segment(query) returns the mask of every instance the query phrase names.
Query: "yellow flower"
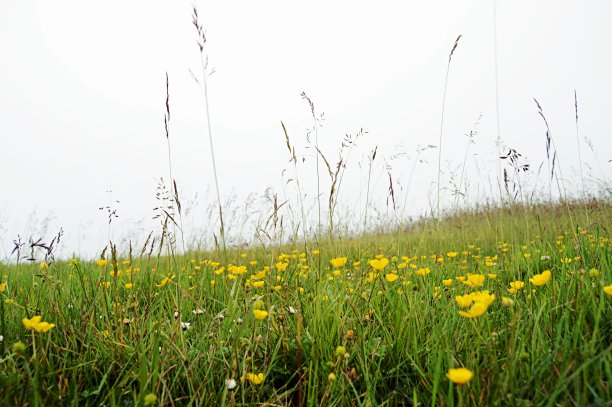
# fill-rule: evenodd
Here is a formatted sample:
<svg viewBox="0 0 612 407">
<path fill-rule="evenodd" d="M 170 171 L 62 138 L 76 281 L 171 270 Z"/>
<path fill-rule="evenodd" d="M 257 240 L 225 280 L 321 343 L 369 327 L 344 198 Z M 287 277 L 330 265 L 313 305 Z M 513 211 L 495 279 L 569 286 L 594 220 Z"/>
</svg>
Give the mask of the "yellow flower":
<svg viewBox="0 0 612 407">
<path fill-rule="evenodd" d="M 611 284 L 607 286 L 604 286 L 603 289 L 604 291 L 607 295 L 612 296 L 612 284 Z"/>
<path fill-rule="evenodd" d="M 475 274 L 469 274 L 466 281 L 463 283 L 465 284 L 472 287 L 478 287 L 484 284 L 485 279 L 485 275 Z"/>
<path fill-rule="evenodd" d="M 155 284 L 156 287 L 162 287 L 166 285 L 170 280 L 170 278 L 169 277 L 165 277 L 159 284 Z"/>
<path fill-rule="evenodd" d="M 7 286 L 7 282 L 3 282 L 5 283 L 0 283 L 0 292 L 4 292 L 6 290 Z"/>
<path fill-rule="evenodd" d="M 100 267 L 105 267 L 107 265 L 107 261 L 104 259 L 100 259 L 96 261 L 96 265 Z"/>
<path fill-rule="evenodd" d="M 368 261 L 368 264 L 374 269 L 378 271 L 382 270 L 389 264 L 389 260 L 385 257 L 378 259 L 378 258 L 371 260 Z"/>
<path fill-rule="evenodd" d="M 516 292 L 524 287 L 525 283 L 522 281 L 515 281 L 510 283 L 511 288 L 507 290 L 512 294 L 515 294 Z"/>
<path fill-rule="evenodd" d="M 348 257 L 337 257 L 339 258 L 334 258 L 330 260 L 331 265 L 336 268 L 341 268 L 346 264 L 347 258 Z"/>
<path fill-rule="evenodd" d="M 484 303 L 487 307 L 494 301 L 495 297 L 495 295 L 491 294 L 490 295 L 488 290 L 485 290 L 485 291 L 473 293 L 473 301 L 476 302 L 480 302 Z"/>
<path fill-rule="evenodd" d="M 532 285 L 539 286 L 545 285 L 550 279 L 551 277 L 551 272 L 550 270 L 546 270 L 541 273 L 542 274 L 537 274 L 533 276 L 534 277 L 529 279 Z"/>
<path fill-rule="evenodd" d="M 458 252 L 448 252 L 447 255 L 447 257 L 452 258 L 456 257 L 458 254 Z"/>
<path fill-rule="evenodd" d="M 473 377 L 473 372 L 468 369 L 464 368 L 451 368 L 446 375 L 448 379 L 452 382 L 456 384 L 463 385 L 469 382 Z"/>
<path fill-rule="evenodd" d="M 56 325 L 54 324 L 42 321 L 42 316 L 35 316 L 30 319 L 24 318 L 23 317 L 22 322 L 26 329 L 30 330 L 34 330 L 39 333 L 46 333 Z"/>
<path fill-rule="evenodd" d="M 275 265 L 278 271 L 280 272 L 284 271 L 288 267 L 288 263 L 284 262 L 279 262 L 275 264 Z"/>
<path fill-rule="evenodd" d="M 265 282 L 263 281 L 257 281 L 252 283 L 253 287 L 258 288 L 262 287 L 263 286 Z"/>
<path fill-rule="evenodd" d="M 135 284 L 131 283 L 126 283 L 125 286 L 126 289 L 130 289 L 134 287 L 132 286 Z"/>
<path fill-rule="evenodd" d="M 502 299 L 502 305 L 507 308 L 511 308 L 514 304 L 514 301 L 510 298 L 502 296 L 501 301 Z"/>
<path fill-rule="evenodd" d="M 456 301 L 460 307 L 465 307 L 463 308 L 469 307 L 472 303 L 472 299 L 473 295 L 471 294 L 467 294 L 462 296 L 457 296 L 455 297 Z"/>
<path fill-rule="evenodd" d="M 312 252 L 313 255 L 318 255 L 320 254 L 320 250 L 316 249 L 315 248 Z"/>
<path fill-rule="evenodd" d="M 425 276 L 430 273 L 430 269 L 427 267 L 426 268 L 422 268 L 418 269 L 415 273 L 416 275 Z"/>
<path fill-rule="evenodd" d="M 264 380 L 265 379 L 265 375 L 262 373 L 256 374 L 252 373 L 248 373 L 246 376 L 247 380 L 251 382 L 252 384 L 257 385 L 261 384 Z"/>
<path fill-rule="evenodd" d="M 260 320 L 262 320 L 266 318 L 268 314 L 268 312 L 263 310 L 255 309 L 254 308 L 253 312 L 255 319 Z"/>
<path fill-rule="evenodd" d="M 45 262 L 41 262 L 39 266 L 40 270 L 44 270 L 43 271 L 48 269 L 49 267 L 49 265 Z"/>
<path fill-rule="evenodd" d="M 393 282 L 397 280 L 398 279 L 398 275 L 394 273 L 388 273 L 390 274 L 386 274 L 385 277 L 388 282 Z"/>
<path fill-rule="evenodd" d="M 229 266 L 228 267 L 228 271 L 235 275 L 240 275 L 245 274 L 247 270 L 246 266 L 235 266 L 231 265 Z"/>
<path fill-rule="evenodd" d="M 446 286 L 450 286 L 452 284 L 453 280 L 451 279 L 447 279 L 443 280 L 443 285 Z"/>
<path fill-rule="evenodd" d="M 493 273 L 489 273 L 488 275 L 487 273 L 487 277 L 491 279 L 496 279 L 497 275 L 498 274 Z"/>
<path fill-rule="evenodd" d="M 222 274 L 225 270 L 225 267 L 222 267 L 214 271 L 215 274 L 218 275 Z"/>
<path fill-rule="evenodd" d="M 465 317 L 468 318 L 474 318 L 483 315 L 486 311 L 488 307 L 488 305 L 484 302 L 475 302 L 473 306 L 470 308 L 468 312 L 462 311 L 458 311 L 460 315 Z"/>
</svg>

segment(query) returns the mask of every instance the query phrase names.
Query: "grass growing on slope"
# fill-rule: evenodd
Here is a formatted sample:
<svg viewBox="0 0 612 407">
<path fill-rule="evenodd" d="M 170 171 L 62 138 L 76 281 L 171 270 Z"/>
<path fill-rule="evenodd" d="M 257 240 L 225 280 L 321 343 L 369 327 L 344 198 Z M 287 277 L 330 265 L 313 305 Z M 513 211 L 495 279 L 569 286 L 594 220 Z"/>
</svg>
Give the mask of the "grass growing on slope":
<svg viewBox="0 0 612 407">
<path fill-rule="evenodd" d="M 195 405 L 291 404 L 296 405 L 572 405 L 604 404 L 612 398 L 612 287 L 610 239 L 611 206 L 601 203 L 587 207 L 578 205 L 517 207 L 460 213 L 449 217 L 436 227 L 423 222 L 410 229 L 324 243 L 227 251 L 227 262 L 221 263 L 221 253 L 193 253 L 173 259 L 146 255 L 120 260 L 107 259 L 20 265 L 0 265 L 0 336 L 0 404 Z"/>
</svg>

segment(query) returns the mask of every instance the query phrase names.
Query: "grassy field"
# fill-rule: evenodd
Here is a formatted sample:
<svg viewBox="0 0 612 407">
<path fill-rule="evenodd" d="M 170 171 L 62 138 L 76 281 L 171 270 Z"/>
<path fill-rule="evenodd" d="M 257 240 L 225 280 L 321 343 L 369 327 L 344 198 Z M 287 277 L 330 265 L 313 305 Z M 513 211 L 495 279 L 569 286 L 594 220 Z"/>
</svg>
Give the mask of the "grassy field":
<svg viewBox="0 0 612 407">
<path fill-rule="evenodd" d="M 612 257 L 610 238 L 612 206 L 598 201 L 587 205 L 530 206 L 457 213 L 436 226 L 424 220 L 407 230 L 317 244 L 311 242 L 289 247 L 271 247 L 196 253 L 172 257 L 146 251 L 122 259 L 107 251 L 103 260 L 1 265 L 0 404 L 7 405 L 367 405 L 612 405 Z"/>
</svg>

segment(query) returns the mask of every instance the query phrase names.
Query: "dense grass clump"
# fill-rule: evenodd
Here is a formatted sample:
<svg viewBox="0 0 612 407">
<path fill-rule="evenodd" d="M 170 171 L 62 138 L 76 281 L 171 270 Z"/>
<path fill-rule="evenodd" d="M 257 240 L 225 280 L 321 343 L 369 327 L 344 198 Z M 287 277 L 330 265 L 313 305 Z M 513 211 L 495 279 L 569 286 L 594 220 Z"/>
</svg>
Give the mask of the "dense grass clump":
<svg viewBox="0 0 612 407">
<path fill-rule="evenodd" d="M 195 252 L 173 258 L 146 254 L 121 260 L 113 256 L 93 262 L 81 260 L 36 264 L 1 265 L 0 404 L 183 405 L 265 404 L 284 405 L 604 405 L 612 399 L 612 291 L 610 236 L 611 206 L 602 203 L 588 208 L 579 205 L 519 207 L 458 214 L 433 227 L 424 222 L 409 230 L 319 244 L 303 243 L 290 247 L 254 248 L 215 253 Z"/>
</svg>

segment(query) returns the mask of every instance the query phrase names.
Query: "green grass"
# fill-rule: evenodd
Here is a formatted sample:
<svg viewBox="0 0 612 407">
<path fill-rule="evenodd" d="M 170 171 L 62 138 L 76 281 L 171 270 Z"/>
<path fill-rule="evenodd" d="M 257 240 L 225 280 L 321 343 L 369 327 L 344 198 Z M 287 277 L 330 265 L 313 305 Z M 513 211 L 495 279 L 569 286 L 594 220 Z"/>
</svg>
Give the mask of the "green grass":
<svg viewBox="0 0 612 407">
<path fill-rule="evenodd" d="M 103 268 L 90 261 L 54 262 L 46 270 L 37 264 L 0 265 L 0 275 L 7 286 L 1 294 L 0 404 L 7 405 L 143 405 L 155 396 L 155 405 L 447 405 L 612 405 L 612 299 L 602 287 L 612 284 L 610 238 L 612 208 L 607 202 L 589 206 L 573 205 L 497 208 L 454 214 L 435 227 L 424 221 L 409 229 L 315 245 L 228 250 L 226 265 L 220 253 L 194 253 L 175 258 L 146 256 L 116 261 L 119 273 L 113 273 L 112 258 Z M 472 319 L 460 316 L 456 296 L 486 289 L 496 297 L 483 315 Z M 56 326 L 44 334 L 26 330 L 21 319 L 37 315 Z M 464 366 L 475 374 L 464 387 L 451 383 L 446 376 L 449 369 Z M 459 281 L 469 273 L 486 275 L 483 286 L 473 288 Z M 529 279 L 545 270 L 552 270 L 552 278 L 543 286 L 534 286 Z M 379 254 L 391 261 L 378 273 L 367 262 Z M 329 259 L 347 257 L 347 263 L 335 273 Z M 515 295 L 507 291 L 514 280 L 526 283 Z M 254 319 L 255 307 L 269 312 L 263 320 Z M 260 385 L 248 379 L 249 373 L 265 375 Z M 396 270 L 399 277 L 391 283 L 384 276 Z M 503 307 L 501 297 L 512 298 L 514 306 Z M 228 378 L 237 381 L 234 390 L 225 385 Z M 278 271 L 276 263 L 289 263 L 285 271 Z M 245 274 L 230 265 L 246 266 Z M 181 321 L 191 323 L 186 331 Z"/>
</svg>

